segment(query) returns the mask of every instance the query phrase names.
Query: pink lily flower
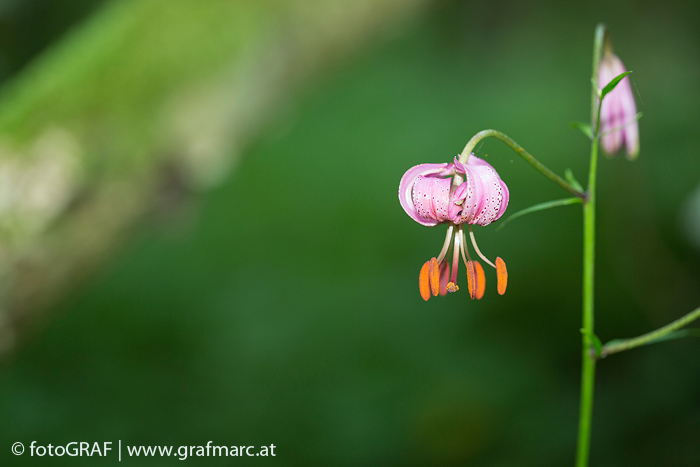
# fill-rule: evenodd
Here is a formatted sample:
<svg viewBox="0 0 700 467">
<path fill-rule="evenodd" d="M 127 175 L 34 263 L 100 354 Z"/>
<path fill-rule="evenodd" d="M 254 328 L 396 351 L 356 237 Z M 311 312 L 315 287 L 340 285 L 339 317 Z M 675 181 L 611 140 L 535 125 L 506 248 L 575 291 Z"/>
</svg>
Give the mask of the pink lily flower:
<svg viewBox="0 0 700 467">
<path fill-rule="evenodd" d="M 468 286 L 471 298 L 482 299 L 485 289 L 485 274 L 480 262 L 471 260 L 463 224 L 469 224 L 469 233 L 475 252 L 488 264 L 497 270 L 497 293 L 504 295 L 507 284 L 507 269 L 504 261 L 498 256 L 494 264 L 483 255 L 477 246 L 471 225 L 485 226 L 501 217 L 506 210 L 509 200 L 509 190 L 493 167 L 485 161 L 471 154 L 464 163 L 455 158 L 454 163 L 434 164 L 421 164 L 411 168 L 402 177 L 399 188 L 399 200 L 406 213 L 417 222 L 428 227 L 444 223 L 449 224 L 443 247 L 438 256 L 425 263 L 419 273 L 419 287 L 422 298 L 427 301 L 431 296 L 444 295 L 458 290 L 457 281 L 460 253 L 467 269 Z M 452 269 L 446 259 L 452 247 Z"/>
<path fill-rule="evenodd" d="M 624 145 L 626 149 L 626 157 L 631 160 L 636 158 L 639 152 L 639 132 L 636 118 L 637 114 L 636 104 L 628 76 L 625 76 L 618 84 L 603 100 L 600 116 L 600 129 L 602 136 L 602 147 L 608 155 L 615 155 Z M 599 64 L 598 83 L 599 89 L 603 89 L 612 79 L 626 71 L 624 64 L 615 54 L 608 50 Z"/>
</svg>

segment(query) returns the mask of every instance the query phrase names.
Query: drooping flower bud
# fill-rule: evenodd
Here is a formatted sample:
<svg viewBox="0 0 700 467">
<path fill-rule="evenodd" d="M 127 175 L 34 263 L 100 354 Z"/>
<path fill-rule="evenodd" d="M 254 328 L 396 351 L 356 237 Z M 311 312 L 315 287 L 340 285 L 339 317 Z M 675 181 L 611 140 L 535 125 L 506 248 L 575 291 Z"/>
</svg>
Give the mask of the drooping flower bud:
<svg viewBox="0 0 700 467">
<path fill-rule="evenodd" d="M 617 84 L 617 85 L 603 100 L 600 115 L 600 131 L 602 136 L 602 146 L 607 155 L 614 155 L 625 145 L 627 158 L 631 160 L 636 158 L 639 152 L 639 136 L 636 105 L 628 75 Z M 610 50 L 606 50 L 604 56 L 599 65 L 598 82 L 598 88 L 602 89 L 613 79 L 626 71 L 623 62 Z"/>
</svg>

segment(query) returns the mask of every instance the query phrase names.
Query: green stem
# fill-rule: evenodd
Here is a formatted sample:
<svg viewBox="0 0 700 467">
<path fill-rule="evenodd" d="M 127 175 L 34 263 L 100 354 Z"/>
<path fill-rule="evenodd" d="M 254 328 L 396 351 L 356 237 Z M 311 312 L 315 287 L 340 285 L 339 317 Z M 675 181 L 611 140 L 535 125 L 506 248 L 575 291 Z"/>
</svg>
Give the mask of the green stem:
<svg viewBox="0 0 700 467">
<path fill-rule="evenodd" d="M 700 318 L 700 307 L 693 311 L 665 326 L 635 338 L 612 341 L 604 345 L 601 354 L 602 358 L 608 355 L 620 352 L 655 342 L 665 337 L 671 333 L 685 326 L 696 319 Z"/>
<path fill-rule="evenodd" d="M 582 324 L 583 329 L 582 338 L 582 374 L 578 442 L 576 462 L 577 467 L 588 467 L 596 361 L 590 350 L 592 344 L 590 336 L 594 334 L 594 298 L 595 232 L 595 208 L 599 121 L 600 105 L 595 102 L 598 97 L 597 89 L 592 88 L 592 114 L 598 113 L 595 123 L 595 133 L 592 142 L 587 197 L 584 201 L 583 215 L 584 241 L 583 268 L 583 289 Z M 600 59 L 606 27 L 601 24 L 596 29 L 594 44 L 592 83 L 595 83 L 598 72 L 598 66 Z"/>
<path fill-rule="evenodd" d="M 589 451 L 596 361 L 591 355 L 590 349 L 591 345 L 590 334 L 594 334 L 594 275 L 595 245 L 595 167 L 597 163 L 597 137 L 593 142 L 593 147 L 591 155 L 591 172 L 589 176 L 588 200 L 584 205 L 583 213 L 584 233 L 583 280 L 583 303 L 582 326 L 584 332 L 582 336 L 582 367 L 581 392 L 577 462 L 577 467 L 587 467 Z"/>
<path fill-rule="evenodd" d="M 523 148 L 513 140 L 502 132 L 491 129 L 487 129 L 479 132 L 471 138 L 460 155 L 460 162 L 465 163 L 468 157 L 479 142 L 488 137 L 494 137 L 504 142 L 527 162 L 546 177 L 570 193 L 579 198 L 585 199 L 586 194 L 577 189 L 537 160 Z"/>
</svg>

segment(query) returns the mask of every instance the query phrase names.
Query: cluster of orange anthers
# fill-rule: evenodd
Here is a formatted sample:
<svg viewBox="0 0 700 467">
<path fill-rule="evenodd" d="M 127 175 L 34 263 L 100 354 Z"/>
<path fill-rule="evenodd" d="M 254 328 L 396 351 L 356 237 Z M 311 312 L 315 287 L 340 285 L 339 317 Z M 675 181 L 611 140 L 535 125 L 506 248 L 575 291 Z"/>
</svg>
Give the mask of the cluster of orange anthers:
<svg viewBox="0 0 700 467">
<path fill-rule="evenodd" d="M 468 288 L 471 299 L 481 299 L 485 291 L 485 274 L 480 262 L 475 260 L 471 260 L 466 242 L 466 237 L 462 226 L 453 225 L 449 225 L 444 246 L 439 256 L 432 258 L 422 266 L 419 277 L 419 287 L 422 298 L 427 301 L 431 296 L 444 295 L 460 290 L 456 283 L 457 279 L 460 253 L 467 269 Z M 506 291 L 508 275 L 505 261 L 498 256 L 494 264 L 482 255 L 476 244 L 473 233 L 470 228 L 470 236 L 475 250 L 482 259 L 496 270 L 497 276 L 497 291 L 502 296 Z M 452 269 L 446 258 L 451 246 L 452 248 L 453 256 Z"/>
</svg>

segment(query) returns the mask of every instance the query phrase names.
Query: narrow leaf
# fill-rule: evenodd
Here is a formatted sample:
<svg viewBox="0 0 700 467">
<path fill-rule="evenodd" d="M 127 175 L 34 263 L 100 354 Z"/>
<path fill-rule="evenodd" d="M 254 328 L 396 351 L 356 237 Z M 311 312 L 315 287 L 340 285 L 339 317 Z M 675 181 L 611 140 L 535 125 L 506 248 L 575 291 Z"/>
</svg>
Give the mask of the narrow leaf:
<svg viewBox="0 0 700 467">
<path fill-rule="evenodd" d="M 687 337 L 700 337 L 700 328 L 694 328 L 692 329 L 684 329 L 671 332 L 654 339 L 648 341 L 641 345 L 647 345 Z M 627 342 L 630 339 L 615 339 L 605 344 L 605 348 L 616 346 Z"/>
<path fill-rule="evenodd" d="M 680 318 L 658 329 L 634 338 L 624 339 L 617 339 L 609 342 L 603 346 L 602 357 L 652 343 L 660 342 L 671 339 L 694 336 L 700 336 L 700 328 L 680 330 L 682 328 L 700 317 L 700 306 Z"/>
<path fill-rule="evenodd" d="M 601 101 L 607 94 L 613 90 L 624 77 L 633 72 L 629 71 L 628 71 L 619 75 L 612 80 L 602 89 L 601 94 Z"/>
<path fill-rule="evenodd" d="M 568 205 L 572 204 L 581 203 L 582 201 L 579 197 L 573 197 L 575 198 L 570 198 L 546 202 L 535 205 L 517 212 L 513 214 L 503 221 L 495 231 L 500 231 L 505 225 L 514 219 L 530 213 L 539 211 L 555 207 Z"/>
<path fill-rule="evenodd" d="M 583 192 L 584 190 L 582 186 L 576 179 L 573 174 L 572 170 L 568 167 L 565 171 L 564 176 L 565 174 L 565 179 L 575 188 L 580 191 Z"/>
<path fill-rule="evenodd" d="M 577 129 L 581 131 L 588 139 L 592 139 L 592 128 L 590 124 L 588 124 L 580 122 L 570 122 L 569 127 L 573 129 Z"/>
</svg>

